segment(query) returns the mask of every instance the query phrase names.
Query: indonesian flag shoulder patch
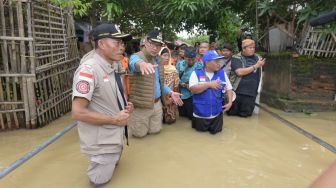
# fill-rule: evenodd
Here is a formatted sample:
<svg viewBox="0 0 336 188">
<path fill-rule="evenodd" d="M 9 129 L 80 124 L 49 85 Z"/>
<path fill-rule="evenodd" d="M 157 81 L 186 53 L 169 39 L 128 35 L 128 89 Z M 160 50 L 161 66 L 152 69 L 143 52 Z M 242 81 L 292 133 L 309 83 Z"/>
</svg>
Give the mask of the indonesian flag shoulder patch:
<svg viewBox="0 0 336 188">
<path fill-rule="evenodd" d="M 84 68 L 80 70 L 78 79 L 80 80 L 84 80 L 88 82 L 93 82 L 94 76 L 92 70 L 85 68 Z"/>
<path fill-rule="evenodd" d="M 103 80 L 104 82 L 108 82 L 109 80 L 108 75 L 104 75 L 106 76 L 103 76 Z"/>
<path fill-rule="evenodd" d="M 205 82 L 206 81 L 206 77 L 204 76 L 200 76 L 199 78 L 200 82 Z"/>
</svg>

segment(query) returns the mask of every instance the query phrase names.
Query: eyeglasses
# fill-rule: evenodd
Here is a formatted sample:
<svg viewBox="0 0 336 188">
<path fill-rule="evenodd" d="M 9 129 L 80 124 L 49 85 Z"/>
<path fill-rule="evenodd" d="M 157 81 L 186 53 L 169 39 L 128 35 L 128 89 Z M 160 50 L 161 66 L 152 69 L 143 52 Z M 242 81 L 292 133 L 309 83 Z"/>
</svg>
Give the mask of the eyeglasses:
<svg viewBox="0 0 336 188">
<path fill-rule="evenodd" d="M 162 48 L 162 44 L 156 43 L 149 40 L 148 39 L 148 43 L 149 43 L 151 48 L 155 48 L 160 49 Z"/>
<path fill-rule="evenodd" d="M 253 46 L 246 46 L 245 48 L 251 49 L 255 49 L 255 47 Z"/>
</svg>

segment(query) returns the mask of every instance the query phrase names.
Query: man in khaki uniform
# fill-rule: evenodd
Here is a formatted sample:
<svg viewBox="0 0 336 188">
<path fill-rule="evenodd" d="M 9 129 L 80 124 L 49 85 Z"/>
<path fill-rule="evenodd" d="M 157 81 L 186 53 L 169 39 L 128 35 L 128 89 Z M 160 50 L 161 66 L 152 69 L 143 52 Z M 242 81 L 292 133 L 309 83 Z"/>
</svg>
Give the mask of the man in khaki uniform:
<svg viewBox="0 0 336 188">
<path fill-rule="evenodd" d="M 92 187 L 98 187 L 103 184 L 108 182 L 112 176 L 116 165 L 120 158 L 125 142 L 125 130 L 129 117 L 133 110 L 133 105 L 129 102 L 127 103 L 124 97 L 119 75 L 115 73 L 113 62 L 120 60 L 125 49 L 124 42 L 132 37 L 128 34 L 122 34 L 115 24 L 101 24 L 95 28 L 93 35 L 96 47 L 95 51 L 80 64 L 74 75 L 73 86 L 72 117 L 78 121 L 78 129 L 80 140 L 81 151 L 87 155 L 89 163 L 87 174 L 90 180 Z"/>
</svg>

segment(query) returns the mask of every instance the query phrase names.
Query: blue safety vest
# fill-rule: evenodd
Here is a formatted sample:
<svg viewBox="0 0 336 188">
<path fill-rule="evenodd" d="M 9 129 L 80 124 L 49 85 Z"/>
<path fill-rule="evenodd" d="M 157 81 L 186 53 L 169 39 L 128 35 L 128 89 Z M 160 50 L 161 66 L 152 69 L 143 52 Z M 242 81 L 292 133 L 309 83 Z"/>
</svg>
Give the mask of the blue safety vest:
<svg viewBox="0 0 336 188">
<path fill-rule="evenodd" d="M 223 69 L 219 69 L 218 71 L 214 72 L 214 75 L 211 80 L 221 80 L 222 86 L 220 89 L 213 89 L 209 88 L 202 92 L 203 93 L 195 94 L 193 96 L 193 109 L 195 114 L 202 117 L 208 117 L 217 115 L 222 112 L 222 90 L 223 90 L 226 83 L 226 82 Z M 205 71 L 202 69 L 196 69 L 195 72 L 197 76 L 199 83 L 206 82 L 210 82 L 209 78 L 205 75 Z"/>
</svg>

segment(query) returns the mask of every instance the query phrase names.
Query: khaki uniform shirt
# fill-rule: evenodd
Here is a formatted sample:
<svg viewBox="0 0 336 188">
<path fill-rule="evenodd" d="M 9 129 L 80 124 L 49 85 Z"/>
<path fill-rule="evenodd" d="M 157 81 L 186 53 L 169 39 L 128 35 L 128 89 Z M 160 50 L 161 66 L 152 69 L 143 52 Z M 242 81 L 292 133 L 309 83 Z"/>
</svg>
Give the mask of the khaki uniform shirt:
<svg viewBox="0 0 336 188">
<path fill-rule="evenodd" d="M 89 101 L 88 110 L 114 116 L 119 112 L 118 99 L 124 109 L 124 104 L 122 100 L 122 97 L 115 79 L 115 71 L 114 66 L 110 64 L 95 52 L 91 52 L 79 66 L 75 73 L 73 83 L 73 94 L 72 98 L 77 97 L 81 97 L 86 99 Z M 78 129 L 79 133 L 81 150 L 83 153 L 95 155 L 105 153 L 117 153 L 121 151 L 124 144 L 125 144 L 124 127 L 110 124 L 104 125 L 94 125 L 84 122 L 78 121 Z"/>
</svg>

